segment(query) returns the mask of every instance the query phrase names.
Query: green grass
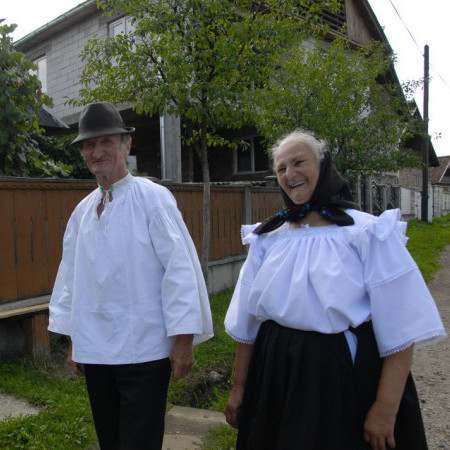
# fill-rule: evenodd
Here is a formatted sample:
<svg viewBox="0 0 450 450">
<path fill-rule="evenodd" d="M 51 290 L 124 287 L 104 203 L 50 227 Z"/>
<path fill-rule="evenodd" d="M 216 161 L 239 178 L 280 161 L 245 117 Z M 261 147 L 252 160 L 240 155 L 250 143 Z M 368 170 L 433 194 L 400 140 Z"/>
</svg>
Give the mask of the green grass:
<svg viewBox="0 0 450 450">
<path fill-rule="evenodd" d="M 434 218 L 431 224 L 414 220 L 408 223 L 407 235 L 409 239 L 407 246 L 413 257 L 417 263 L 424 277 L 427 282 L 431 280 L 439 269 L 441 267 L 439 263 L 439 254 L 444 250 L 447 245 L 450 245 L 450 214 L 440 218 Z"/>
<path fill-rule="evenodd" d="M 188 377 L 176 383 L 170 382 L 168 398 L 168 403 L 184 406 L 193 406 L 215 410 L 223 411 L 230 386 L 231 369 L 235 351 L 235 343 L 225 332 L 223 323 L 232 293 L 231 289 L 211 296 L 211 307 L 215 329 L 215 336 L 206 342 L 194 348 L 196 362 Z"/>
<path fill-rule="evenodd" d="M 5 449 L 72 449 L 89 448 L 93 446 L 96 441 L 84 380 L 75 377 L 63 378 L 58 375 L 54 366 L 44 366 L 22 361 L 21 363 L 0 363 L 0 387 L 3 392 L 10 393 L 28 400 L 31 404 L 42 409 L 41 413 L 36 416 L 25 417 L 0 421 L 0 448 Z"/>
<path fill-rule="evenodd" d="M 25 399 L 43 410 L 39 415 L 0 422 L 0 449 L 50 449 L 54 450 L 91 449 L 96 441 L 84 380 L 80 378 L 63 374 L 57 364 L 17 360 L 13 363 L 0 362 L 0 389 Z M 212 296 L 211 303 L 215 326 L 215 337 L 195 348 L 196 363 L 188 378 L 178 383 L 170 383 L 168 404 L 202 407 L 220 411 L 224 411 L 231 383 L 231 373 L 234 356 L 235 343 L 225 334 L 223 322 L 232 292 L 229 290 Z M 415 221 L 409 222 L 407 234 L 409 238 L 408 247 L 427 281 L 431 280 L 439 268 L 439 255 L 450 242 L 450 214 L 445 217 L 433 220 L 432 224 Z M 228 427 L 220 427 L 207 434 L 202 450 L 231 450 L 235 447 L 236 431 Z"/>
<path fill-rule="evenodd" d="M 96 440 L 89 403 L 84 380 L 60 368 L 65 364 L 61 356 L 67 352 L 67 346 L 59 349 L 59 363 L 34 362 L 27 359 L 17 359 L 12 362 L 0 362 L 0 388 L 2 392 L 10 393 L 25 399 L 33 405 L 42 409 L 41 413 L 35 416 L 0 421 L 0 449 L 49 449 L 53 450 L 88 449 L 93 448 Z M 223 410 L 230 384 L 230 376 L 234 353 L 235 343 L 225 334 L 223 323 L 231 295 L 231 290 L 211 296 L 211 304 L 215 325 L 215 337 L 203 344 L 195 347 L 196 363 L 188 378 L 177 383 L 170 382 L 168 402 L 174 404 Z M 210 373 L 216 374 L 213 378 Z"/>
<path fill-rule="evenodd" d="M 207 435 L 204 440 L 201 450 L 233 450 L 236 448 L 236 444 L 237 430 L 227 426 L 222 425 L 209 431 Z"/>
</svg>

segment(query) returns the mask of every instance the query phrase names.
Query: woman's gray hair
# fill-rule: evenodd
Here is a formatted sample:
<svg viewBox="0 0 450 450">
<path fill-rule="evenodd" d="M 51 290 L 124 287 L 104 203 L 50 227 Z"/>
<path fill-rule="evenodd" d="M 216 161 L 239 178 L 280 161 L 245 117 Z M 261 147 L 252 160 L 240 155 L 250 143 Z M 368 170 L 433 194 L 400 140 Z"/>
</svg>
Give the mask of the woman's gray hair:
<svg viewBox="0 0 450 450">
<path fill-rule="evenodd" d="M 327 144 L 325 140 L 317 139 L 312 132 L 308 132 L 304 130 L 298 129 L 279 139 L 270 150 L 272 160 L 274 163 L 276 155 L 280 149 L 287 144 L 294 142 L 300 144 L 306 145 L 313 151 L 316 156 L 318 163 L 323 159 L 325 151 L 328 150 Z"/>
</svg>

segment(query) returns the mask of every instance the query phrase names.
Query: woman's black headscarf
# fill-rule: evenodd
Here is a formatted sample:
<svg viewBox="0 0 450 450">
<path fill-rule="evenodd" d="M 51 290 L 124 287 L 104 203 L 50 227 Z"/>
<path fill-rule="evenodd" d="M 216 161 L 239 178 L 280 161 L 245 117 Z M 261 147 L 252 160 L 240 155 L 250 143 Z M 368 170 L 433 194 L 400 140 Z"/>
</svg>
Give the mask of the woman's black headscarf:
<svg viewBox="0 0 450 450">
<path fill-rule="evenodd" d="M 320 171 L 317 185 L 309 201 L 305 203 L 297 205 L 288 196 L 282 188 L 281 193 L 285 204 L 285 208 L 272 217 L 261 223 L 254 231 L 255 234 L 263 234 L 274 230 L 281 226 L 286 221 L 293 222 L 297 222 L 304 218 L 310 211 L 315 211 L 324 216 L 327 220 L 340 226 L 354 225 L 354 221 L 352 217 L 343 211 L 344 208 L 358 209 L 357 205 L 353 202 L 353 198 L 348 181 L 337 171 L 331 160 L 331 156 L 329 151 L 325 151 L 322 159 L 320 162 Z"/>
</svg>

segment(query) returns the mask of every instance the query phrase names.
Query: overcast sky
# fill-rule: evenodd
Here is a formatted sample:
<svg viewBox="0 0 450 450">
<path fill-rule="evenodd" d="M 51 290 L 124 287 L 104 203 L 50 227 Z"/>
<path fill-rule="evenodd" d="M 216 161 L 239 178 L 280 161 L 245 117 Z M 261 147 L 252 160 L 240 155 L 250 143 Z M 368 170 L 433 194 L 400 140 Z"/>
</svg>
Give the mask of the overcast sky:
<svg viewBox="0 0 450 450">
<path fill-rule="evenodd" d="M 450 17 L 450 0 L 368 0 L 372 7 L 397 57 L 396 70 L 401 81 L 414 80 L 423 78 L 423 48 L 426 43 L 430 48 L 430 76 L 431 74 L 429 113 L 430 118 L 429 131 L 432 137 L 434 147 L 438 156 L 450 155 L 450 120 L 448 112 L 450 105 L 450 68 L 448 26 L 448 17 Z M 18 27 L 13 35 L 15 41 L 83 2 L 76 0 L 2 0 L 0 11 L 0 18 L 5 18 L 7 24 L 16 23 Z M 416 101 L 421 111 L 423 110 L 423 90 L 416 92 Z M 441 132 L 440 140 L 434 137 Z"/>
</svg>

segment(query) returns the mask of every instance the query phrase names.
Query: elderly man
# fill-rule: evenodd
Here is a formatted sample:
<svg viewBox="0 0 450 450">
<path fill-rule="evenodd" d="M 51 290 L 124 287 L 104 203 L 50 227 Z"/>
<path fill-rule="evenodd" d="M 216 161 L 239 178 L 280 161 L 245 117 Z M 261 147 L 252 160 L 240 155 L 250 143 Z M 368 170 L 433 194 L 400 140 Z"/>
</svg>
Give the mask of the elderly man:
<svg viewBox="0 0 450 450">
<path fill-rule="evenodd" d="M 68 360 L 75 373 L 85 375 L 97 436 L 102 449 L 160 449 L 162 445 L 167 389 L 171 371 L 175 381 L 186 376 L 194 361 L 192 345 L 212 337 L 212 323 L 207 294 L 195 248 L 171 193 L 165 188 L 146 179 L 128 174 L 126 159 L 130 151 L 133 128 L 125 126 L 117 109 L 107 101 L 86 105 L 80 116 L 78 137 L 72 142 L 78 144 L 88 168 L 95 176 L 99 187 L 79 203 L 69 221 L 65 232 L 63 253 L 50 304 L 50 331 L 70 336 L 72 344 Z"/>
</svg>

